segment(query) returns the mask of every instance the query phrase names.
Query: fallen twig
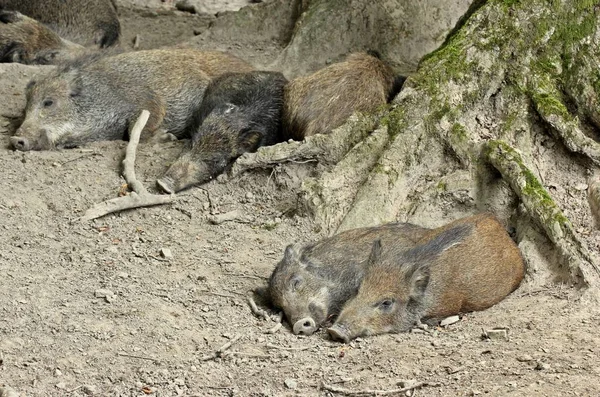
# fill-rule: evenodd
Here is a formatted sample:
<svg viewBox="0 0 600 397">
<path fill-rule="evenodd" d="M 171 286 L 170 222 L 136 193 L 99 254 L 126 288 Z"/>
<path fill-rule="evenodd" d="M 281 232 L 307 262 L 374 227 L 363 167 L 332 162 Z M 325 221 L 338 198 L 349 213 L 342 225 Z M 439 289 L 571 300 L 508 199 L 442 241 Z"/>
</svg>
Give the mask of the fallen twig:
<svg viewBox="0 0 600 397">
<path fill-rule="evenodd" d="M 246 278 L 250 279 L 263 280 L 267 279 L 266 277 L 256 276 L 257 275 L 244 274 L 229 272 L 225 272 L 224 275 L 231 277 Z"/>
<path fill-rule="evenodd" d="M 159 360 L 149 357 L 134 355 L 121 352 L 118 352 L 117 355 L 119 356 L 132 358 L 139 359 L 156 362 L 159 362 Z"/>
<path fill-rule="evenodd" d="M 268 314 L 265 310 L 261 309 L 258 308 L 253 298 L 252 297 L 248 297 L 248 302 L 250 306 L 251 310 L 254 315 L 267 321 L 270 321 L 270 318 Z"/>
<path fill-rule="evenodd" d="M 241 218 L 242 214 L 239 210 L 235 210 L 222 214 L 212 215 L 208 217 L 208 221 L 212 224 L 217 225 L 230 221 L 240 221 L 240 216 Z"/>
<path fill-rule="evenodd" d="M 212 213 L 213 209 L 213 204 L 210 193 L 207 189 L 199 187 L 198 190 L 205 192 L 209 205 L 209 213 L 213 214 Z"/>
<path fill-rule="evenodd" d="M 64 166 L 66 164 L 77 161 L 81 159 L 98 155 L 102 156 L 102 153 L 96 152 L 88 152 L 72 159 L 67 160 L 61 163 L 61 166 Z"/>
<path fill-rule="evenodd" d="M 72 393 L 84 387 L 84 385 L 80 385 L 72 389 L 67 391 L 67 395 L 68 394 Z"/>
<path fill-rule="evenodd" d="M 273 334 L 277 332 L 281 327 L 282 329 L 283 312 L 280 312 L 275 322 L 276 322 L 275 326 L 265 332 L 268 334 Z"/>
<path fill-rule="evenodd" d="M 221 297 L 228 298 L 237 298 L 234 295 L 221 293 L 211 291 L 207 291 L 207 295 L 208 294 Z"/>
<path fill-rule="evenodd" d="M 149 194 L 143 184 L 135 177 L 135 167 L 136 151 L 140 139 L 140 135 L 148 120 L 149 114 L 148 110 L 143 110 L 136 122 L 131 129 L 129 134 L 130 138 L 123 163 L 123 176 L 132 192 L 128 195 L 108 200 L 97 204 L 87 210 L 81 220 L 86 221 L 98 218 L 112 213 L 135 208 L 151 206 L 169 203 L 174 200 L 174 196 L 159 195 Z"/>
<path fill-rule="evenodd" d="M 228 349 L 236 342 L 241 338 L 241 335 L 238 335 L 223 345 L 219 348 L 213 353 L 209 355 L 204 356 L 200 359 L 203 361 L 206 361 L 214 359 L 220 357 L 222 357 L 224 352 Z"/>
<path fill-rule="evenodd" d="M 368 396 L 372 395 L 376 396 L 383 395 L 390 395 L 404 393 L 404 392 L 420 388 L 428 384 L 422 382 L 418 382 L 412 385 L 400 389 L 380 390 L 351 390 L 343 388 L 328 384 L 322 381 L 321 386 L 324 389 L 333 393 L 335 393 L 352 396 Z"/>
<path fill-rule="evenodd" d="M 311 346 L 295 347 L 287 347 L 270 344 L 267 344 L 266 347 L 271 349 L 275 349 L 291 351 L 302 351 L 311 349 L 317 347 L 316 345 Z"/>
<path fill-rule="evenodd" d="M 267 354 L 256 353 L 244 352 L 239 352 L 235 351 L 235 352 L 230 351 L 228 352 L 223 353 L 222 357 L 231 356 L 239 356 L 251 358 L 267 359 L 271 358 L 271 356 Z"/>
</svg>

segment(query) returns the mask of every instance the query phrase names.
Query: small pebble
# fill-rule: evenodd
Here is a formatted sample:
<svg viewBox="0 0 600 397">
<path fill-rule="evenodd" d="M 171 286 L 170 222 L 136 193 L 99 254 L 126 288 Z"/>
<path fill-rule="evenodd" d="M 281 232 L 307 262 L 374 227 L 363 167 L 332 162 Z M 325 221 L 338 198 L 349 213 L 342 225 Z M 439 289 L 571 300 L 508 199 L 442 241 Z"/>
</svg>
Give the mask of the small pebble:
<svg viewBox="0 0 600 397">
<path fill-rule="evenodd" d="M 164 259 L 169 259 L 173 258 L 173 255 L 171 249 L 167 248 L 161 248 L 160 253 L 161 257 L 166 258 Z"/>
<path fill-rule="evenodd" d="M 63 389 L 62 390 L 66 389 L 66 383 L 64 382 L 60 382 L 56 384 L 55 387 L 59 389 Z"/>
<path fill-rule="evenodd" d="M 508 340 L 508 330 L 504 328 L 493 328 L 495 329 L 486 330 L 484 334 L 484 337 L 491 340 Z"/>
<path fill-rule="evenodd" d="M 19 397 L 19 392 L 18 394 L 15 390 L 8 386 L 4 385 L 3 385 L 1 386 L 0 387 L 0 397 Z"/>
<path fill-rule="evenodd" d="M 287 388 L 292 390 L 297 388 L 297 382 L 293 379 L 286 379 L 284 382 L 284 383 Z"/>
<path fill-rule="evenodd" d="M 96 394 L 97 392 L 97 387 L 92 385 L 85 385 L 82 387 L 82 391 L 87 395 L 89 395 L 91 396 Z"/>
<path fill-rule="evenodd" d="M 185 381 L 184 380 L 180 378 L 178 378 L 174 379 L 174 381 L 175 385 L 179 386 L 183 386 L 185 385 Z"/>
<path fill-rule="evenodd" d="M 61 373 L 60 369 L 56 368 L 54 372 L 54 375 L 58 377 L 58 376 L 62 376 L 62 371 Z"/>
<path fill-rule="evenodd" d="M 445 327 L 456 323 L 461 320 L 460 319 L 458 315 L 454 315 L 456 316 L 451 316 L 444 319 L 440 322 L 440 326 Z"/>
<path fill-rule="evenodd" d="M 253 193 L 249 192 L 248 191 L 245 195 L 245 198 L 249 200 L 252 200 L 254 197 Z"/>
<path fill-rule="evenodd" d="M 541 370 L 546 370 L 550 369 L 550 365 L 546 363 L 541 362 L 537 362 L 535 369 L 538 370 L 543 371 Z"/>
<path fill-rule="evenodd" d="M 402 388 L 408 388 L 413 387 L 418 383 L 416 379 L 412 379 L 408 380 L 401 380 L 397 382 L 398 386 L 399 386 Z"/>
<path fill-rule="evenodd" d="M 94 292 L 95 297 L 100 298 L 104 298 L 106 302 L 110 303 L 115 300 L 116 296 L 115 295 L 111 290 L 105 289 L 99 289 Z"/>
</svg>

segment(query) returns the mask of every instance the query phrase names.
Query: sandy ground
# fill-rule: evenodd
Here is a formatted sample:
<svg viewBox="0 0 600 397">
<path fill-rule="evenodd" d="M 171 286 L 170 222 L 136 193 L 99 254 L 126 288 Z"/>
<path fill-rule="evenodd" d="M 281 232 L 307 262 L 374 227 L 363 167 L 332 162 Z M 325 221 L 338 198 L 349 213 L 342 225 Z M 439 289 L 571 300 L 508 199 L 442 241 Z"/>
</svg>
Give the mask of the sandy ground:
<svg viewBox="0 0 600 397">
<path fill-rule="evenodd" d="M 424 383 L 421 389 L 391 395 L 466 396 L 591 396 L 600 394 L 600 312 L 597 307 L 578 300 L 578 292 L 560 284 L 532 288 L 527 282 L 506 300 L 487 311 L 465 315 L 458 323 L 426 332 L 365 338 L 344 345 L 330 341 L 323 330 L 310 337 L 294 336 L 287 325 L 271 334 L 275 321 L 256 318 L 245 301 L 253 289 L 262 287 L 287 244 L 323 237 L 296 206 L 296 198 L 285 189 L 284 178 L 269 172 L 247 174 L 232 180 L 225 178 L 184 192 L 176 203 L 167 206 L 135 210 L 85 223 L 77 219 L 92 204 L 116 196 L 123 182 L 118 172 L 125 142 L 98 143 L 79 149 L 51 152 L 20 153 L 8 149 L 8 134 L 0 135 L 0 299 L 0 381 L 25 396 L 330 396 L 321 383 L 348 390 L 394 390 L 415 381 Z M 148 48 L 191 37 L 208 26 L 211 16 L 181 13 L 157 1 L 153 9 L 120 7 L 126 39 L 141 33 Z M 177 156 L 183 144 L 176 142 L 162 147 L 140 146 L 137 173 L 148 187 Z M 207 219 L 210 215 L 239 209 L 243 215 L 236 221 L 213 226 Z M 507 338 L 489 340 L 481 337 L 485 330 L 505 327 Z M 6 85 L 3 97 L 23 101 L 20 88 Z M 213 354 L 228 341 L 234 344 L 220 356 Z M 9 100 L 0 106 L 9 114 L 12 106 Z"/>
</svg>

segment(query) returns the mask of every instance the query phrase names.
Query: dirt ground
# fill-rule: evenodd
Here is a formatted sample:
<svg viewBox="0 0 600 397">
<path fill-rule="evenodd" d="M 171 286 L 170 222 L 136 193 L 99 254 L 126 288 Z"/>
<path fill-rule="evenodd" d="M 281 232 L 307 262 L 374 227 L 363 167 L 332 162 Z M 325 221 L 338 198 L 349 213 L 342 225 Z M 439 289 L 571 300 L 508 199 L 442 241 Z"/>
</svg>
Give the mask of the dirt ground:
<svg viewBox="0 0 600 397">
<path fill-rule="evenodd" d="M 118 170 L 125 142 L 98 143 L 74 150 L 22 153 L 8 149 L 8 124 L 0 127 L 0 217 L 0 382 L 24 396 L 333 396 L 321 383 L 352 391 L 397 389 L 414 381 L 424 383 L 421 389 L 388 395 L 469 396 L 591 396 L 600 394 L 600 309 L 579 299 L 579 293 L 567 285 L 550 284 L 542 287 L 526 282 L 506 300 L 487 311 L 465 315 L 458 323 L 429 331 L 358 339 L 348 345 L 331 342 L 323 330 L 310 337 L 292 335 L 288 325 L 270 334 L 276 323 L 254 317 L 246 300 L 252 290 L 262 287 L 288 243 L 314 240 L 323 236 L 298 209 L 296 198 L 285 187 L 285 177 L 267 171 L 246 174 L 229 181 L 227 177 L 184 192 L 173 205 L 129 211 L 87 223 L 77 220 L 92 204 L 116 196 L 123 183 Z M 187 40 L 207 29 L 214 17 L 174 11 L 171 3 L 148 2 L 153 8 L 142 7 L 139 1 L 122 1 L 120 10 L 126 44 L 139 33 L 143 49 Z M 137 167 L 140 179 L 149 187 L 176 157 L 183 144 L 176 142 L 159 147 L 140 146 Z M 12 102 L 24 100 L 16 87 L 3 87 L 2 113 L 14 111 Z M 237 221 L 211 225 L 208 216 L 238 209 L 243 214 Z M 243 48 L 266 65 L 277 47 Z M 508 338 L 482 339 L 485 330 L 505 327 Z M 213 353 L 230 340 L 234 344 L 218 358 Z M 215 47 L 227 47 L 230 43 L 213 43 Z"/>
</svg>

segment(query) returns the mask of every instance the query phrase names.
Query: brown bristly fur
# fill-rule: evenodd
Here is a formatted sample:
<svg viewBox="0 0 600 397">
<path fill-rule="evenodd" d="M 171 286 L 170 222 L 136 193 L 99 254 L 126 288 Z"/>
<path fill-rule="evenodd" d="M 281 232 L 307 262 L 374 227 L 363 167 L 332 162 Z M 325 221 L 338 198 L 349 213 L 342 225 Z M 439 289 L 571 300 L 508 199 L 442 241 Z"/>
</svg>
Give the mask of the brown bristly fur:
<svg viewBox="0 0 600 397">
<path fill-rule="evenodd" d="M 354 112 L 370 112 L 385 104 L 394 84 L 394 72 L 386 63 L 374 56 L 364 53 L 355 53 L 348 56 L 345 61 L 328 66 L 308 76 L 299 77 L 291 81 L 284 90 L 285 103 L 283 117 L 283 130 L 286 138 L 300 140 L 318 133 L 327 133 L 343 124 L 346 119 Z"/>
</svg>

